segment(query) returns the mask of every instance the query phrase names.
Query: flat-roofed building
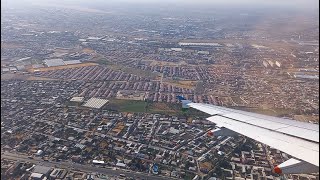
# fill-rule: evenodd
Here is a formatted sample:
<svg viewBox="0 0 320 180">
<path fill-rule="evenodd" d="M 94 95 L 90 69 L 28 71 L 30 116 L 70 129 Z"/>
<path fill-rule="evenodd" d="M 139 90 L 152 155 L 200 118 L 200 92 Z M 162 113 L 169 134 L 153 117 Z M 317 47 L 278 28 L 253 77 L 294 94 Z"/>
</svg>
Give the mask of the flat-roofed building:
<svg viewBox="0 0 320 180">
<path fill-rule="evenodd" d="M 48 60 L 44 60 L 44 62 L 48 67 L 61 66 L 65 65 L 64 61 L 61 59 L 46 59 Z"/>
<path fill-rule="evenodd" d="M 78 60 L 67 60 L 69 61 L 64 61 L 65 65 L 75 64 L 79 64 L 82 62 Z"/>
<path fill-rule="evenodd" d="M 52 179 L 62 179 L 66 176 L 67 172 L 65 169 L 60 169 L 56 168 L 51 172 L 50 177 Z"/>
<path fill-rule="evenodd" d="M 108 101 L 109 100 L 97 98 L 92 98 L 90 99 L 84 104 L 82 106 L 86 107 L 99 109 L 103 107 Z"/>
<path fill-rule="evenodd" d="M 33 63 L 32 68 L 42 68 L 45 67 L 41 64 L 34 64 Z"/>
<path fill-rule="evenodd" d="M 41 180 L 46 176 L 44 174 L 38 173 L 33 173 L 30 175 L 30 179 L 33 180 Z"/>
<path fill-rule="evenodd" d="M 85 97 L 72 97 L 70 101 L 73 102 L 83 102 L 84 98 Z"/>
<path fill-rule="evenodd" d="M 44 174 L 46 176 L 50 174 L 48 173 L 50 173 L 52 169 L 53 168 L 44 166 L 36 165 L 33 170 L 33 174 L 34 173 Z"/>
</svg>

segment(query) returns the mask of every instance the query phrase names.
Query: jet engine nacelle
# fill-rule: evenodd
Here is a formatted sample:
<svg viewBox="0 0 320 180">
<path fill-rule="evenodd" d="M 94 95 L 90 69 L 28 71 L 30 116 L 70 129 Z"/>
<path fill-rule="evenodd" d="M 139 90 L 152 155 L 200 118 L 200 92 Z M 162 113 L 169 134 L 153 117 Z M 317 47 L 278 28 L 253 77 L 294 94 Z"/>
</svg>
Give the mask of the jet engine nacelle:
<svg viewBox="0 0 320 180">
<path fill-rule="evenodd" d="M 309 163 L 292 158 L 288 160 L 279 165 L 274 168 L 274 172 L 278 174 L 293 174 L 310 173 L 314 173 L 319 172 L 319 167 L 316 166 Z"/>
<path fill-rule="evenodd" d="M 239 135 L 235 132 L 226 128 L 222 127 L 223 128 L 220 128 L 213 130 L 208 131 L 207 135 L 210 136 L 229 136 L 231 137 Z"/>
</svg>

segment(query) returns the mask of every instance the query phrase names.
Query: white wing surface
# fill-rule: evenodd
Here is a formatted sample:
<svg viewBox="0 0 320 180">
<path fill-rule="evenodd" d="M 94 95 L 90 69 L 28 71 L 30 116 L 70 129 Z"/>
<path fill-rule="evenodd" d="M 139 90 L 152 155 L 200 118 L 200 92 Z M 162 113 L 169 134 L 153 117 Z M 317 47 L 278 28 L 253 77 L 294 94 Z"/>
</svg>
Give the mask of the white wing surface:
<svg viewBox="0 0 320 180">
<path fill-rule="evenodd" d="M 300 160 L 311 164 L 315 166 L 319 167 L 319 125 L 291 120 L 289 119 L 280 118 L 242 111 L 208 104 L 196 103 L 189 102 L 186 105 L 212 115 L 208 120 L 214 123 L 219 127 L 223 127 L 268 145 L 286 153 Z"/>
</svg>

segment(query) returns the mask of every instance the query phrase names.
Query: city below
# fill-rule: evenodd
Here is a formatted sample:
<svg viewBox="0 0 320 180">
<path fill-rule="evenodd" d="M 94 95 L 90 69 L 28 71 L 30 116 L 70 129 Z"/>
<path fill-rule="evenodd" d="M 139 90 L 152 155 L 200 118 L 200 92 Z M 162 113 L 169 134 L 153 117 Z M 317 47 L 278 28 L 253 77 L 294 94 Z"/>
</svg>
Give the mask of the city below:
<svg viewBox="0 0 320 180">
<path fill-rule="evenodd" d="M 77 6 L 61 2 L 42 4 L 38 2 L 33 4 L 17 4 L 8 2 L 2 10 L 1 21 L 1 179 L 75 179 L 99 180 L 104 179 L 143 179 L 147 180 L 194 179 L 279 180 L 283 178 L 297 180 L 319 180 L 319 174 L 290 174 L 281 176 L 274 172 L 274 167 L 291 158 L 290 155 L 241 135 L 230 137 L 213 135 L 207 132 L 219 128 L 207 119 L 209 115 L 194 109 L 182 111 L 177 95 L 198 103 L 204 103 L 316 124 L 319 123 L 319 16 L 316 11 L 280 8 L 267 7 L 255 10 L 248 7 L 216 7 L 188 6 L 161 6 L 133 4 L 125 6 L 116 3 L 111 5 L 102 3 L 101 7 L 84 3 Z"/>
</svg>

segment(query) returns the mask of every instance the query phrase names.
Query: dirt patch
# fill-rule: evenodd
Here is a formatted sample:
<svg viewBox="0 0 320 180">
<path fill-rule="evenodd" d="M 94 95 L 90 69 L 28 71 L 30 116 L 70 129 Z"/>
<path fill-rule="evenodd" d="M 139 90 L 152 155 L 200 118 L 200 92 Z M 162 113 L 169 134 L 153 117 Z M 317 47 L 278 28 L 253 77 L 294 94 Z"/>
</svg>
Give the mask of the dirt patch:
<svg viewBox="0 0 320 180">
<path fill-rule="evenodd" d="M 23 45 L 15 43 L 7 42 L 1 42 L 1 50 L 3 48 L 12 49 L 24 47 Z"/>
<path fill-rule="evenodd" d="M 173 86 L 184 88 L 191 89 L 195 89 L 196 85 L 197 85 L 197 81 L 166 81 L 163 83 L 168 84 L 169 84 Z"/>
<path fill-rule="evenodd" d="M 195 65 L 190 65 L 184 61 L 176 62 L 167 62 L 161 61 L 151 60 L 150 62 L 149 60 L 151 66 L 158 66 L 156 65 L 161 66 L 173 66 L 184 65 L 193 66 Z"/>
<path fill-rule="evenodd" d="M 202 162 L 204 163 L 199 163 L 200 168 L 209 169 L 210 171 L 213 167 L 213 166 L 210 162 Z"/>
<path fill-rule="evenodd" d="M 312 121 L 313 122 L 319 122 L 319 116 L 307 115 L 295 115 L 293 118 L 296 120 L 306 122 Z"/>
<path fill-rule="evenodd" d="M 177 111 L 175 110 L 167 104 L 165 103 L 158 102 L 156 103 L 152 103 L 152 104 L 149 108 L 151 112 L 169 112 L 174 113 Z"/>
<path fill-rule="evenodd" d="M 50 81 L 59 80 L 57 79 L 50 78 L 38 77 L 33 76 L 29 76 L 25 79 L 31 81 L 38 81 L 36 80 L 41 81 Z"/>
<path fill-rule="evenodd" d="M 1 80 L 20 80 L 37 81 L 50 81 L 57 80 L 59 79 L 46 78 L 42 77 L 38 77 L 22 74 L 17 74 L 10 73 L 6 74 L 2 74 L 1 76 Z"/>
<path fill-rule="evenodd" d="M 84 48 L 82 51 L 82 52 L 90 54 L 91 53 L 95 53 L 95 51 L 89 48 Z"/>
<path fill-rule="evenodd" d="M 51 67 L 39 68 L 32 68 L 28 69 L 29 72 L 44 71 L 58 70 L 71 68 L 75 68 L 89 66 L 94 66 L 99 64 L 93 63 L 82 63 L 80 64 L 75 64 L 60 66 Z"/>
<path fill-rule="evenodd" d="M 15 80 L 13 79 L 18 80 L 25 80 L 29 77 L 27 76 L 22 74 L 18 74 L 8 73 L 6 74 L 1 74 L 1 80 Z"/>
</svg>

